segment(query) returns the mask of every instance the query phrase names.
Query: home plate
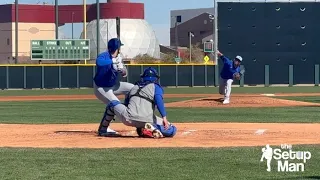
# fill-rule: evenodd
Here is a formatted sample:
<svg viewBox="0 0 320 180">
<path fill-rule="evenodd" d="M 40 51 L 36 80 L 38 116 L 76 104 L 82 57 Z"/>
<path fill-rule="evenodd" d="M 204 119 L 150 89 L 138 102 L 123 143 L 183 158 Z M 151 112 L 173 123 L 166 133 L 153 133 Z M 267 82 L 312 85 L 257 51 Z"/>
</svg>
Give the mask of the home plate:
<svg viewBox="0 0 320 180">
<path fill-rule="evenodd" d="M 197 130 L 190 130 L 183 132 L 182 135 L 187 135 L 192 133 L 190 132 L 195 132 Z"/>
<path fill-rule="evenodd" d="M 253 134 L 259 135 L 263 135 L 266 130 L 267 129 L 259 129 Z"/>
<path fill-rule="evenodd" d="M 187 131 L 185 132 L 183 132 L 182 135 L 192 134 L 190 133 L 192 132 Z"/>
</svg>

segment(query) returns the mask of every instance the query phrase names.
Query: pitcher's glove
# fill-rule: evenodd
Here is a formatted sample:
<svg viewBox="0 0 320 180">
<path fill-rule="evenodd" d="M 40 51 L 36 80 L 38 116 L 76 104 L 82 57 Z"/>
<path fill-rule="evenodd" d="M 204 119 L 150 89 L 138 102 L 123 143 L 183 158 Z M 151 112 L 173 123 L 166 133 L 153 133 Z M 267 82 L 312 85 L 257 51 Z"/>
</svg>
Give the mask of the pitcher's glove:
<svg viewBox="0 0 320 180">
<path fill-rule="evenodd" d="M 241 79 L 241 74 L 239 73 L 235 73 L 234 75 L 234 79 L 239 80 Z"/>
</svg>

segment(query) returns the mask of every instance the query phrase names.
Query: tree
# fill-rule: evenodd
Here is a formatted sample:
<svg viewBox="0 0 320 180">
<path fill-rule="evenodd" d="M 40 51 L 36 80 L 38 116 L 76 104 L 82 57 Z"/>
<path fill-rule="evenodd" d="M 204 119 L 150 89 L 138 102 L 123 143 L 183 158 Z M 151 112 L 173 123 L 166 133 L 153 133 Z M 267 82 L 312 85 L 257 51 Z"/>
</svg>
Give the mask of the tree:
<svg viewBox="0 0 320 180">
<path fill-rule="evenodd" d="M 161 59 L 161 63 L 166 64 L 175 64 L 176 63 L 174 59 L 175 59 L 176 56 L 175 53 L 171 53 L 169 54 L 165 54 L 163 58 Z"/>
<path fill-rule="evenodd" d="M 143 55 L 140 54 L 138 55 L 133 59 L 136 64 L 154 64 L 159 62 L 159 60 L 155 58 L 154 58 L 147 54 L 143 54 Z"/>
<path fill-rule="evenodd" d="M 200 48 L 200 43 L 198 43 L 196 44 L 191 46 L 191 63 L 203 63 L 203 61 L 204 53 L 202 48 Z M 182 58 L 182 62 L 180 63 L 188 64 L 186 63 L 190 63 L 190 48 L 188 48 L 185 53 L 185 54 Z"/>
</svg>

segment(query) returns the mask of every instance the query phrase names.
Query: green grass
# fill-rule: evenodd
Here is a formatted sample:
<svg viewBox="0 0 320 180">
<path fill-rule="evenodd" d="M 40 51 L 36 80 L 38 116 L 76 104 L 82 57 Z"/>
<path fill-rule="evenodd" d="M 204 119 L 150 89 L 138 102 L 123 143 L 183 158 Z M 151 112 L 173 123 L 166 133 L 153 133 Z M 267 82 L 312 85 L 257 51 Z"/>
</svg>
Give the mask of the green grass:
<svg viewBox="0 0 320 180">
<path fill-rule="evenodd" d="M 42 124 L 53 123 L 98 123 L 104 111 L 104 105 L 97 100 L 85 100 L 81 101 L 44 101 L 22 102 L 0 102 L 0 123 L 25 123 L 29 124 L 38 123 Z M 173 122 L 292 122 L 299 123 L 297 122 L 307 123 L 320 122 L 319 113 L 319 107 L 279 107 L 277 108 L 167 108 L 169 121 Z M 166 100 L 166 102 L 184 100 L 189 98 L 171 98 Z"/>
<path fill-rule="evenodd" d="M 174 102 L 183 101 L 195 99 L 199 98 L 200 97 L 194 98 L 185 97 L 187 98 L 182 98 L 178 97 L 180 98 L 165 98 L 164 101 L 166 103 Z"/>
<path fill-rule="evenodd" d="M 294 93 L 298 92 L 303 93 L 315 93 L 319 92 L 320 88 L 318 87 L 313 86 L 311 87 L 236 87 L 232 88 L 232 92 L 235 93 Z M 93 90 L 91 89 L 56 89 L 54 90 L 6 90 L 0 91 L 0 96 L 18 96 L 39 95 L 54 95 L 85 94 L 93 94 Z M 184 93 L 197 94 L 210 93 L 208 94 L 214 93 L 214 94 L 218 93 L 218 88 L 214 87 L 197 87 L 193 88 L 165 88 L 165 93 L 168 94 L 179 94 Z"/>
<path fill-rule="evenodd" d="M 299 150 L 309 150 L 312 154 L 312 158 L 306 163 L 305 172 L 294 173 L 266 172 L 266 162 L 259 163 L 262 147 L 230 148 L 178 148 L 106 149 L 48 149 L 16 148 L 0 148 L 0 179 L 57 179 L 61 180 L 78 179 L 116 180 L 173 179 L 177 180 L 212 179 L 226 180 L 233 179 L 255 180 L 262 179 L 320 179 L 320 145 L 293 147 Z M 0 102 L 0 123 L 46 124 L 55 123 L 99 123 L 105 106 L 97 100 L 83 100 L 81 101 L 43 101 L 21 102 Z M 174 122 L 285 122 L 320 123 L 319 112 L 319 107 L 282 107 L 278 108 L 167 108 L 169 121 Z M 315 92 L 319 91 L 317 87 L 294 87 L 290 88 L 274 87 L 270 88 L 233 88 L 233 93 Z M 92 89 L 84 90 L 43 90 L 1 91 L 0 96 L 15 95 L 76 94 L 92 94 Z M 166 93 L 217 93 L 217 88 L 176 88 L 166 89 Z M 309 100 L 314 102 L 320 99 L 316 97 L 288 97 L 294 100 Z M 188 100 L 193 98 L 165 98 L 165 102 Z M 273 160 L 272 168 L 276 170 L 276 164 Z"/>
<path fill-rule="evenodd" d="M 293 148 L 300 151 L 304 150 L 312 152 L 312 157 L 305 165 L 305 172 L 286 173 L 276 172 L 276 163 L 273 159 L 272 166 L 272 172 L 266 172 L 266 162 L 260 162 L 261 154 L 261 147 L 231 148 L 165 148 L 143 149 L 42 149 L 0 148 L 0 179 L 52 179 L 67 180 L 71 179 L 120 180 L 154 180 L 161 179 L 192 180 L 197 179 L 201 180 L 212 179 L 226 180 L 235 179 L 251 180 L 266 179 L 319 179 L 320 173 L 320 146 L 294 146 Z"/>
<path fill-rule="evenodd" d="M 307 102 L 316 103 L 320 103 L 320 96 L 294 96 L 290 97 L 277 97 L 275 98 L 282 99 L 290 100 L 299 101 Z"/>
<path fill-rule="evenodd" d="M 235 122 L 258 123 L 320 123 L 319 112 L 319 107 L 279 107 L 277 108 L 191 108 L 193 109 L 188 108 L 184 109 L 180 108 L 172 108 L 168 109 L 168 116 L 172 122 Z"/>
</svg>

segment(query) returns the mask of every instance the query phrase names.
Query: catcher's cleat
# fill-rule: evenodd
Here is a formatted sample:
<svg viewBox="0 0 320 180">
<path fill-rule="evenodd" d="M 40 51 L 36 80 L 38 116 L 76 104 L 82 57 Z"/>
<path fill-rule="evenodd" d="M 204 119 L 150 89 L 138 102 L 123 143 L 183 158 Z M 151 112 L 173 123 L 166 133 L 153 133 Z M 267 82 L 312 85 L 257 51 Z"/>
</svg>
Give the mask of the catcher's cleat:
<svg viewBox="0 0 320 180">
<path fill-rule="evenodd" d="M 113 130 L 109 128 L 102 128 L 104 129 L 99 129 L 98 132 L 98 136 L 109 137 L 118 137 L 122 135 L 116 131 Z"/>
<path fill-rule="evenodd" d="M 154 138 L 163 138 L 164 137 L 163 134 L 150 123 L 146 123 L 145 126 L 145 130 L 148 130 L 152 132 L 153 139 Z"/>
</svg>

